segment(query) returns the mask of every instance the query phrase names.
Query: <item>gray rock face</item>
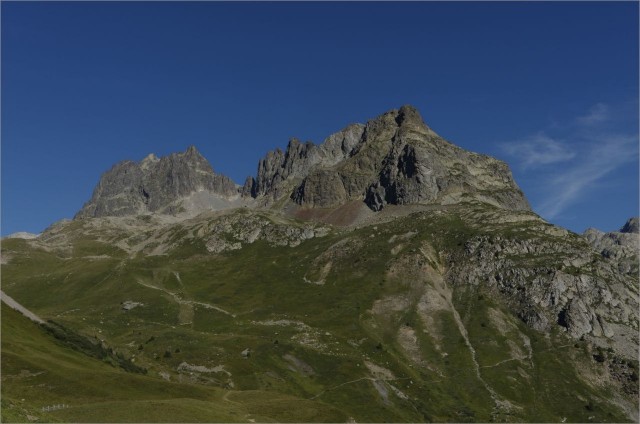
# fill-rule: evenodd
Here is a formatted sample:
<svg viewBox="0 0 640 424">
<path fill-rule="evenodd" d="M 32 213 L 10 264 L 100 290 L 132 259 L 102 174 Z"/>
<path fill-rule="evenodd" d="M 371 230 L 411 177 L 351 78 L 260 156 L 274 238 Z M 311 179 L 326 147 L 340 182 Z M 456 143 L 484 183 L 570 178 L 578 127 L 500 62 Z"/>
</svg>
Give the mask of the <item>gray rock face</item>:
<svg viewBox="0 0 640 424">
<path fill-rule="evenodd" d="M 311 207 L 332 207 L 351 200 L 364 200 L 371 209 L 378 211 L 386 204 L 437 203 L 456 203 L 462 200 L 474 198 L 503 208 L 515 210 L 530 210 L 528 203 L 514 181 L 507 165 L 493 158 L 469 152 L 455 146 L 441 138 L 424 123 L 417 110 L 410 106 L 404 106 L 398 110 L 392 110 L 370 121 L 365 125 L 352 125 L 328 138 L 320 145 L 292 140 L 284 153 L 278 150 L 269 153 L 260 161 L 257 178 L 251 192 L 253 197 L 263 197 L 274 200 L 286 195 L 298 204 Z"/>
<path fill-rule="evenodd" d="M 629 219 L 621 229 L 617 232 L 611 232 L 605 233 L 599 230 L 592 228 L 586 230 L 583 235 L 598 253 L 617 267 L 620 272 L 631 275 L 637 275 L 639 270 L 640 254 L 639 250 L 640 246 L 640 237 L 638 223 L 638 217 L 634 217 Z"/>
<path fill-rule="evenodd" d="M 552 237 L 539 234 L 527 237 L 481 236 L 466 242 L 464 256 L 451 258 L 453 264 L 447 276 L 452 284 L 492 287 L 506 299 L 523 321 L 533 328 L 544 332 L 557 323 L 564 328 L 570 336 L 577 339 L 583 337 L 606 338 L 618 348 L 633 357 L 638 338 L 625 339 L 618 334 L 616 328 L 627 333 L 628 326 L 637 332 L 638 328 L 637 307 L 637 278 L 621 274 L 601 260 L 596 260 L 586 245 L 575 236 Z"/>
<path fill-rule="evenodd" d="M 253 188 L 255 185 L 255 178 L 251 176 L 247 177 L 243 186 L 241 190 L 241 193 L 242 197 L 251 197 L 252 195 Z"/>
<path fill-rule="evenodd" d="M 222 196 L 233 196 L 239 194 L 239 190 L 230 178 L 215 173 L 208 162 L 192 145 L 185 152 L 173 154 L 160 158 L 152 154 L 140 162 L 126 161 L 117 164 L 103 175 L 91 198 L 76 215 L 76 219 L 107 216 L 120 216 L 135 215 L 149 212 L 170 213 L 178 212 L 176 202 L 193 193 L 205 191 Z"/>
<path fill-rule="evenodd" d="M 285 151 L 276 148 L 259 161 L 257 177 L 248 177 L 240 189 L 228 177 L 214 173 L 208 162 L 191 146 L 187 151 L 160 158 L 150 155 L 139 163 L 131 161 L 120 162 L 103 175 L 90 200 L 77 214 L 76 218 L 137 215 L 151 212 L 173 214 L 184 209 L 203 209 L 237 207 L 241 201 L 224 203 L 217 198 L 235 196 L 258 199 L 257 205 L 268 206 L 280 199 L 289 199 L 301 206 L 315 208 L 332 208 L 354 200 L 364 201 L 374 212 L 389 204 L 397 205 L 421 203 L 451 204 L 473 199 L 511 210 L 530 210 L 529 205 L 514 181 L 507 165 L 493 158 L 469 152 L 455 146 L 441 138 L 424 123 L 417 110 L 410 106 L 402 106 L 363 124 L 353 124 L 330 136 L 320 145 L 291 139 Z M 181 205 L 180 200 L 195 193 L 199 195 Z M 201 192 L 214 195 L 209 199 L 201 196 Z"/>
<path fill-rule="evenodd" d="M 320 145 L 316 145 L 310 142 L 303 143 L 296 139 L 291 139 L 284 153 L 279 149 L 270 152 L 259 162 L 257 176 L 252 185 L 251 195 L 255 197 L 265 196 L 273 200 L 291 193 L 291 184 L 287 184 L 288 181 L 298 181 L 309 174 L 310 170 L 317 166 L 329 167 L 338 163 L 349 157 L 355 147 L 361 138 L 364 126 L 358 124 L 354 124 L 337 133 L 330 136 Z"/>
<path fill-rule="evenodd" d="M 275 223 L 266 217 L 244 210 L 222 216 L 203 225 L 199 225 L 194 232 L 198 237 L 202 237 L 209 252 L 216 253 L 240 249 L 244 246 L 261 240 L 272 246 L 285 246 L 294 247 L 306 240 L 318 237 L 323 237 L 329 232 L 329 228 L 307 222 L 303 227 L 293 227 L 288 225 Z"/>
<path fill-rule="evenodd" d="M 631 217 L 620 230 L 621 233 L 634 233 L 638 234 L 640 231 L 640 218 L 638 217 Z"/>
<path fill-rule="evenodd" d="M 341 175 L 335 171 L 322 169 L 315 172 L 303 180 L 292 195 L 293 200 L 300 204 L 304 203 L 312 207 L 331 207 L 340 205 L 348 200 L 348 195 Z"/>
</svg>

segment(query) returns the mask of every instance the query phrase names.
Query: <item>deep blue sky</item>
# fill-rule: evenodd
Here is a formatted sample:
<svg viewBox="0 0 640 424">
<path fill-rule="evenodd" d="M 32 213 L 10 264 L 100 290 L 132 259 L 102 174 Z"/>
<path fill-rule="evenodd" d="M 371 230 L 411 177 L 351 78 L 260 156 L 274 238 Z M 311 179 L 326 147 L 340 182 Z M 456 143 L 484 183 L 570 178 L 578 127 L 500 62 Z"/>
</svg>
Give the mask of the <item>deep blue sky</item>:
<svg viewBox="0 0 640 424">
<path fill-rule="evenodd" d="M 88 200 L 101 174 L 119 160 L 139 160 L 152 151 L 161 156 L 195 144 L 216 170 L 241 183 L 256 172 L 257 162 L 268 150 L 285 146 L 291 136 L 318 142 L 351 122 L 362 122 L 406 103 L 414 104 L 434 131 L 466 149 L 493 155 L 509 162 L 517 180 L 537 212 L 550 221 L 579 232 L 592 225 L 607 231 L 619 228 L 629 216 L 638 214 L 638 2 L 462 3 L 311 3 L 125 2 L 15 3 L 2 1 L 2 235 L 18 231 L 39 232 L 58 219 L 71 217 Z"/>
</svg>

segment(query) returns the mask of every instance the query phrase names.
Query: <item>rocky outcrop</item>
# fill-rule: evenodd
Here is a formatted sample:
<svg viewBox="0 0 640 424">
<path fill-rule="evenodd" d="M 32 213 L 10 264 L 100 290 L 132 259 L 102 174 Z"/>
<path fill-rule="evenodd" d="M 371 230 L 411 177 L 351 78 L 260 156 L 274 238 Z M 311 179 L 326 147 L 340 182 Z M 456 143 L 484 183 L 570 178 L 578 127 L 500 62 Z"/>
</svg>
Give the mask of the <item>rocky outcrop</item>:
<svg viewBox="0 0 640 424">
<path fill-rule="evenodd" d="M 621 233 L 633 233 L 638 234 L 640 231 L 640 218 L 638 217 L 631 217 L 620 230 Z"/>
<path fill-rule="evenodd" d="M 140 162 L 124 161 L 117 164 L 103 175 L 91 198 L 76 215 L 76 219 L 107 216 L 124 216 L 155 212 L 172 214 L 180 211 L 180 200 L 195 193 L 203 192 L 222 197 L 230 197 L 239 195 L 239 190 L 233 181 L 226 176 L 215 173 L 208 162 L 192 145 L 185 152 L 172 154 L 161 158 L 151 154 Z"/>
<path fill-rule="evenodd" d="M 599 230 L 592 228 L 586 230 L 583 235 L 598 253 L 617 267 L 620 272 L 631 275 L 637 276 L 639 269 L 639 255 L 640 241 L 638 217 L 634 217 L 629 219 L 619 231 L 605 233 Z"/>
<path fill-rule="evenodd" d="M 39 234 L 37 234 L 26 232 L 16 232 L 5 237 L 3 237 L 8 239 L 11 238 L 15 238 L 29 240 L 39 237 Z"/>
<path fill-rule="evenodd" d="M 399 205 L 417 203 L 457 203 L 466 199 L 476 199 L 510 210 L 529 210 L 529 205 L 514 181 L 507 165 L 493 158 L 469 152 L 455 146 L 440 137 L 424 123 L 417 110 L 410 106 L 404 106 L 398 110 L 392 110 L 370 121 L 365 125 L 352 125 L 328 138 L 320 145 L 291 140 L 285 152 L 278 150 L 269 153 L 260 161 L 257 177 L 251 191 L 253 197 L 262 197 L 272 201 L 286 195 L 299 205 L 310 207 L 333 207 L 352 200 L 362 200 L 373 210 L 378 211 L 387 204 Z"/>
<path fill-rule="evenodd" d="M 259 214 L 250 213 L 246 211 L 239 212 L 222 216 L 198 227 L 193 233 L 204 240 L 207 250 L 212 253 L 217 253 L 240 249 L 244 246 L 262 240 L 271 246 L 290 247 L 298 246 L 303 241 L 317 237 L 323 237 L 329 233 L 329 228 L 311 223 L 306 223 L 301 226 L 293 226 L 274 222 L 270 219 Z"/>
<path fill-rule="evenodd" d="M 493 235 L 478 236 L 466 242 L 464 254 L 453 257 L 447 277 L 453 285 L 465 284 L 487 287 L 499 293 L 511 306 L 524 322 L 540 331 L 546 331 L 556 324 L 562 326 L 570 336 L 577 339 L 585 336 L 610 339 L 610 343 L 622 352 L 628 352 L 628 356 L 634 356 L 638 340 L 631 340 L 619 333 L 628 333 L 628 327 L 637 332 L 638 328 L 638 293 L 637 280 L 619 273 L 589 251 L 588 247 L 575 236 L 551 237 L 540 234 L 532 237 Z"/>
<path fill-rule="evenodd" d="M 297 182 L 308 175 L 316 167 L 330 167 L 344 160 L 349 157 L 360 140 L 365 126 L 358 124 L 348 126 L 343 130 L 330 136 L 320 145 L 316 145 L 310 142 L 303 143 L 293 137 L 290 141 L 284 153 L 279 149 L 269 152 L 264 158 L 259 161 L 257 176 L 252 182 L 250 192 L 253 197 L 259 197 L 264 196 L 270 199 L 275 199 L 291 193 L 290 181 Z M 249 190 L 244 190 L 243 194 L 248 194 Z"/>
</svg>

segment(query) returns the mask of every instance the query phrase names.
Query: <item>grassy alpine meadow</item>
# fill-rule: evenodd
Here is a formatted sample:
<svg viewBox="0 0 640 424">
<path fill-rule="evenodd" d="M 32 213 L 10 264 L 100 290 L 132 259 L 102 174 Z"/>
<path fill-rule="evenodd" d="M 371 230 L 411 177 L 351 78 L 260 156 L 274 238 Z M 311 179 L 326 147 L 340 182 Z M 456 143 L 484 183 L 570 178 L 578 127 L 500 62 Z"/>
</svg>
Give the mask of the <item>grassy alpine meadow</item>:
<svg viewBox="0 0 640 424">
<path fill-rule="evenodd" d="M 276 246 L 261 238 L 238 249 L 212 253 L 190 227 L 172 227 L 167 248 L 161 255 L 129 252 L 108 239 L 126 240 L 125 235 L 100 236 L 71 224 L 68 247 L 61 249 L 17 239 L 3 240 L 2 254 L 10 259 L 2 267 L 3 290 L 31 311 L 102 348 L 112 356 L 94 357 L 2 305 L 2 420 L 8 422 L 46 421 L 113 422 L 250 422 L 289 421 L 318 422 L 438 422 L 513 421 L 620 422 L 629 420 L 609 396 L 606 384 L 598 385 L 588 378 L 602 374 L 604 365 L 594 361 L 589 350 L 560 332 L 541 333 L 524 324 L 495 293 L 480 287 L 448 284 L 442 277 L 451 255 L 464 251 L 467 241 L 482 233 L 455 210 L 437 213 L 423 212 L 355 229 L 332 228 L 325 236 L 303 240 L 296 246 Z M 127 372 L 119 363 L 129 363 L 145 372 Z M 512 227 L 506 223 L 504 237 L 508 237 Z M 492 213 L 492 209 L 479 209 L 475 213 Z M 52 410 L 51 405 L 68 405 Z"/>
<path fill-rule="evenodd" d="M 253 396 L 237 396 L 238 392 L 226 390 L 203 384 L 171 382 L 158 377 L 128 372 L 80 352 L 53 337 L 39 325 L 30 321 L 5 305 L 2 309 L 2 417 L 4 422 L 203 422 L 246 422 L 252 419 L 259 421 L 299 421 L 320 420 L 329 421 L 344 420 L 344 414 L 325 404 L 276 393 L 256 390 Z M 299 404 L 298 408 L 286 411 L 285 404 Z"/>
</svg>

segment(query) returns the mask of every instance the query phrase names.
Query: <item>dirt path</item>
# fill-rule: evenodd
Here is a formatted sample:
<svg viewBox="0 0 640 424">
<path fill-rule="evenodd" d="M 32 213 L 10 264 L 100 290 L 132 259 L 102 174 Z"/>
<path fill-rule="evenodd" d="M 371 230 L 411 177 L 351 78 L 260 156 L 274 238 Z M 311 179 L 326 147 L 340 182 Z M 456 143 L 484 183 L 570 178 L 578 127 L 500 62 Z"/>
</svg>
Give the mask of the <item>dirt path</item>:
<svg viewBox="0 0 640 424">
<path fill-rule="evenodd" d="M 186 324 L 188 320 L 193 318 L 193 306 L 197 305 L 208 309 L 212 309 L 235 318 L 235 314 L 229 312 L 215 305 L 207 303 L 182 299 L 179 295 L 166 289 L 145 283 L 137 279 L 137 283 L 146 287 L 164 292 L 169 295 L 185 310 L 181 310 L 180 318 L 181 324 Z"/>
<path fill-rule="evenodd" d="M 240 405 L 242 403 L 235 401 L 232 400 L 228 397 L 234 392 L 230 391 L 226 391 L 222 398 L 224 401 Z"/>
<path fill-rule="evenodd" d="M 6 305 L 17 311 L 21 313 L 28 318 L 38 323 L 43 324 L 46 322 L 35 314 L 24 307 L 16 301 L 1 290 L 0 291 L 1 299 Z"/>
</svg>

